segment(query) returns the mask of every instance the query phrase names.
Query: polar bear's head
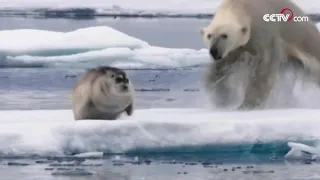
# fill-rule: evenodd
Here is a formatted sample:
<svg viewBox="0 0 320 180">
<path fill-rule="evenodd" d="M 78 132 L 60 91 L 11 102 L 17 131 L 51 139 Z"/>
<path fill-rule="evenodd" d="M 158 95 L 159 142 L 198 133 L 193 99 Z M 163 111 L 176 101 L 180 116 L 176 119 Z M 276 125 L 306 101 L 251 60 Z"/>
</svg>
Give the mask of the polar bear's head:
<svg viewBox="0 0 320 180">
<path fill-rule="evenodd" d="M 201 29 L 200 33 L 206 46 L 209 48 L 210 54 L 215 60 L 219 60 L 227 56 L 231 52 L 247 44 L 250 38 L 250 28 L 249 23 L 239 23 L 239 21 L 235 21 L 231 18 L 225 17 L 221 19 L 221 16 L 216 16 L 213 20 L 208 26 Z"/>
</svg>

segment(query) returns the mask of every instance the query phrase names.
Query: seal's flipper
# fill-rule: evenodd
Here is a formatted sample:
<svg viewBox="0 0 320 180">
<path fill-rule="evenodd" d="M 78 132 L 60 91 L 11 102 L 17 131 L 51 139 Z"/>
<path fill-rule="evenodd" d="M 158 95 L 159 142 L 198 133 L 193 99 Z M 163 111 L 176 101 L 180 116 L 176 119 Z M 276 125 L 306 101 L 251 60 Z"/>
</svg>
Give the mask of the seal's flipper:
<svg viewBox="0 0 320 180">
<path fill-rule="evenodd" d="M 127 114 L 127 115 L 131 116 L 133 112 L 133 107 L 131 103 L 125 110 L 125 111 Z"/>
</svg>

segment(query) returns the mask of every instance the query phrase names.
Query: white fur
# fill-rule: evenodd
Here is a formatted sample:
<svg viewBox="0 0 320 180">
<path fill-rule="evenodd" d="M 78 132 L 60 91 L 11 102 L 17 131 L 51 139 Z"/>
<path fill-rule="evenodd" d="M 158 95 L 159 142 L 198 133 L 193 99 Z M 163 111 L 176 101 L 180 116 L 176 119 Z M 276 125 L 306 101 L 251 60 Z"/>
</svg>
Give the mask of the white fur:
<svg viewBox="0 0 320 180">
<path fill-rule="evenodd" d="M 320 81 L 320 36 L 318 30 L 312 22 L 265 22 L 262 15 L 269 14 L 274 14 L 278 13 L 285 7 L 289 8 L 294 12 L 296 16 L 305 16 L 302 10 L 289 0 L 222 0 L 216 11 L 215 16 L 208 26 L 201 29 L 200 33 L 204 42 L 208 48 L 212 46 L 218 48 L 223 60 L 228 58 L 229 53 L 238 50 L 247 51 L 251 53 L 254 62 L 258 64 L 247 88 L 244 102 L 242 106 L 250 109 L 258 107 L 265 102 L 277 78 L 281 63 L 286 60 L 290 55 L 301 61 L 317 80 Z M 222 40 L 216 41 L 222 33 L 229 35 Z M 242 28 L 247 28 L 246 33 L 241 33 Z"/>
</svg>

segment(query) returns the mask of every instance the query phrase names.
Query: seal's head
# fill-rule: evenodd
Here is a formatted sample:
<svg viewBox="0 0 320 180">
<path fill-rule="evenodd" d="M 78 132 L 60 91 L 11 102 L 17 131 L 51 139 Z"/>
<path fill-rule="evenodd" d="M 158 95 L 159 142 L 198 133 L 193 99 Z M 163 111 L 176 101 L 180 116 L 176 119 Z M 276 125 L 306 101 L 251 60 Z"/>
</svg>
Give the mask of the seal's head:
<svg viewBox="0 0 320 180">
<path fill-rule="evenodd" d="M 76 120 L 85 119 L 98 119 L 113 120 L 117 119 L 122 112 L 126 112 L 130 116 L 132 115 L 134 108 L 135 92 L 134 88 L 127 75 L 123 70 L 114 67 L 104 66 L 99 66 L 99 67 L 88 70 L 84 75 L 77 83 L 73 91 L 73 95 L 72 102 L 73 106 L 74 116 Z"/>
<path fill-rule="evenodd" d="M 130 93 L 132 89 L 131 88 L 131 83 L 126 73 L 122 70 L 117 68 L 106 66 L 101 66 L 97 68 L 96 71 L 103 76 L 104 76 L 105 80 L 106 86 L 111 94 L 117 94 L 122 93 L 120 94 L 126 93 Z"/>
</svg>

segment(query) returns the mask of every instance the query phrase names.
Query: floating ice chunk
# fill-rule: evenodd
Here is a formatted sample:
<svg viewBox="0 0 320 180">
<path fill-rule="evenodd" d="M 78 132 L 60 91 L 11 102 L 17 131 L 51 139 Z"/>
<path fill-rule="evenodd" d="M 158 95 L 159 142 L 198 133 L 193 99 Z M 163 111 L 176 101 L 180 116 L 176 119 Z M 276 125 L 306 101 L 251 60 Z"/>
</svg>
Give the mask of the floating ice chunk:
<svg viewBox="0 0 320 180">
<path fill-rule="evenodd" d="M 100 49 L 116 47 L 138 48 L 145 47 L 149 46 L 148 43 L 136 38 L 130 36 L 107 26 L 100 26 L 94 27 L 84 28 L 69 32 L 58 32 L 41 30 L 31 29 L 4 30 L 0 31 L 0 39 L 2 40 L 0 44 L 0 52 L 15 53 L 40 54 L 42 53 L 47 54 L 55 54 L 53 51 L 57 52 L 58 51 L 65 53 L 74 53 L 88 50 L 89 49 Z"/>
<path fill-rule="evenodd" d="M 59 66 L 73 66 L 90 67 L 100 65 L 120 66 L 124 68 L 128 67 L 153 67 L 164 66 L 169 67 L 192 66 L 210 62 L 208 51 L 204 49 L 197 50 L 191 49 L 168 48 L 151 46 L 148 43 L 106 26 L 85 28 L 66 33 L 40 30 L 23 29 L 15 30 L 8 30 L 0 31 L 0 37 L 3 41 L 0 45 L 0 67 L 36 67 Z"/>
<path fill-rule="evenodd" d="M 154 66 L 167 67 L 176 67 L 193 66 L 203 64 L 210 62 L 207 50 L 203 49 L 200 50 L 186 49 L 162 48 L 160 47 L 143 47 L 145 48 L 134 49 L 132 50 L 128 48 L 108 48 L 101 50 L 92 51 L 81 53 L 69 55 L 55 56 L 32 56 L 28 55 L 16 56 L 8 56 L 3 66 L 12 67 L 20 65 L 23 66 L 39 65 L 43 64 L 43 66 L 84 66 L 85 63 L 88 66 L 92 66 L 104 64 L 105 65 L 111 65 L 121 67 L 150 67 Z"/>
<path fill-rule="evenodd" d="M 320 154 L 320 150 L 316 148 L 304 144 L 298 143 L 290 142 L 289 141 L 288 146 L 292 148 L 291 149 L 285 156 L 286 159 L 302 159 L 300 160 L 307 159 L 317 159 Z"/>
</svg>

